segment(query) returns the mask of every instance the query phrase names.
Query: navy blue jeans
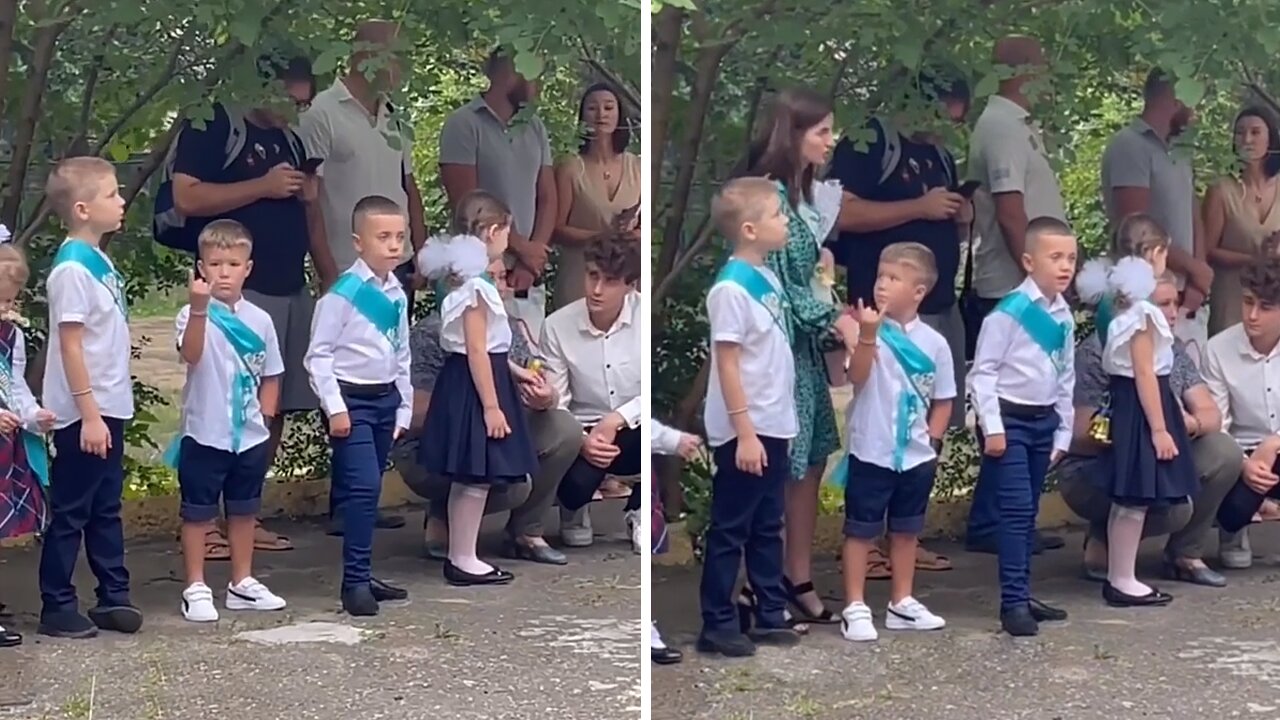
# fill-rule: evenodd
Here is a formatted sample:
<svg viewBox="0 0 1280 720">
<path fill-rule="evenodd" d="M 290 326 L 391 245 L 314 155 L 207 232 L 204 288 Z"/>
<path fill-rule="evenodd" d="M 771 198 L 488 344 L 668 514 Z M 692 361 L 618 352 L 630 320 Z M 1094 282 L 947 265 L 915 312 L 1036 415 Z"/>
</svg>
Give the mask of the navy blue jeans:
<svg viewBox="0 0 1280 720">
<path fill-rule="evenodd" d="M 129 605 L 129 575 L 124 562 L 125 552 L 121 517 L 123 482 L 124 420 L 104 417 L 111 439 L 111 446 L 105 459 L 80 451 L 81 422 L 53 432 L 55 455 L 52 462 L 49 495 L 51 522 L 44 538 L 39 571 L 43 615 L 77 609 L 78 603 L 73 577 L 82 542 L 89 565 L 98 581 L 96 592 L 99 606 Z"/>
<path fill-rule="evenodd" d="M 375 397 L 360 397 L 343 393 L 350 420 L 350 434 L 344 438 L 329 437 L 332 453 L 332 489 L 342 497 L 341 514 L 344 529 L 343 544 L 343 590 L 369 583 L 371 578 L 371 551 L 383 473 L 394 434 L 396 414 L 400 401 L 399 393 L 393 389 Z"/>
<path fill-rule="evenodd" d="M 1041 492 L 1052 452 L 1053 436 L 1059 425 L 1058 415 L 1052 412 L 1035 419 L 1003 416 L 1007 450 L 998 458 L 982 455 L 978 487 L 986 486 L 994 498 L 997 516 L 996 534 L 1002 611 L 1026 605 L 1030 599 L 1030 564 Z M 984 442 L 983 435 L 979 433 L 980 451 Z"/>
<path fill-rule="evenodd" d="M 713 476 L 709 527 L 706 533 L 703 573 L 699 587 L 703 632 L 737 630 L 733 592 L 745 551 L 746 577 L 758 598 L 757 619 L 760 627 L 785 627 L 784 614 L 786 599 L 783 583 L 783 550 L 782 535 L 785 485 L 789 472 L 789 440 L 761 437 L 768 461 L 762 477 L 738 470 L 735 460 L 738 443 L 734 440 L 713 450 L 716 470 Z"/>
</svg>

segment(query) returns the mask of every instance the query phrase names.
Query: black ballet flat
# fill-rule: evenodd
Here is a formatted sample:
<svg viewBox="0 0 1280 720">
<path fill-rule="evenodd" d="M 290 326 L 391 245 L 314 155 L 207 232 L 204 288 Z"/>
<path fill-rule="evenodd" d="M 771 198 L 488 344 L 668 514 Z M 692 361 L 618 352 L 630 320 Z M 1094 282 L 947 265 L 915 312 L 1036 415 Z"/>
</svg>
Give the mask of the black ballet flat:
<svg viewBox="0 0 1280 720">
<path fill-rule="evenodd" d="M 23 642 L 23 636 L 19 633 L 0 626 L 0 648 L 6 648 L 20 646 Z"/>
<path fill-rule="evenodd" d="M 784 588 L 788 596 L 788 601 L 792 608 L 792 622 L 797 623 L 806 623 L 826 625 L 833 625 L 841 622 L 841 618 L 833 613 L 829 608 L 823 607 L 822 611 L 815 615 L 810 613 L 806 607 L 799 600 L 800 596 L 816 591 L 811 580 L 798 585 L 793 585 L 791 581 L 784 576 L 783 580 Z"/>
<path fill-rule="evenodd" d="M 482 574 L 474 574 L 463 571 L 451 562 L 446 560 L 443 572 L 445 579 L 450 585 L 459 586 L 503 585 L 511 583 L 515 579 L 513 574 L 495 567 L 490 572 Z"/>
<path fill-rule="evenodd" d="M 651 656 L 652 662 L 658 665 L 668 665 L 681 663 L 683 659 L 683 654 L 680 650 L 669 647 L 651 649 Z"/>
<path fill-rule="evenodd" d="M 1121 608 L 1134 607 L 1159 607 L 1169 605 L 1174 597 L 1153 587 L 1150 593 L 1140 596 L 1129 595 L 1116 589 L 1108 582 L 1103 585 L 1102 592 L 1103 599 L 1109 606 Z"/>
</svg>

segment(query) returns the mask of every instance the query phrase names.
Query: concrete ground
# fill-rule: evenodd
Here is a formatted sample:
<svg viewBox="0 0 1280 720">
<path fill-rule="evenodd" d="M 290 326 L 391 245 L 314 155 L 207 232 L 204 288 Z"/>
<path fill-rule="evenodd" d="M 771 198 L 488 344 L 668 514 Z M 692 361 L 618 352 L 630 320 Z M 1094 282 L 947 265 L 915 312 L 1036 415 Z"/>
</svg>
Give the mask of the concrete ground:
<svg viewBox="0 0 1280 720">
<path fill-rule="evenodd" d="M 684 664 L 653 669 L 653 720 L 684 719 L 730 720 L 798 718 L 832 720 L 1080 720 L 1280 718 L 1280 560 L 1261 556 L 1249 571 L 1227 571 L 1230 587 L 1218 590 L 1165 581 L 1156 584 L 1175 595 L 1175 602 L 1163 609 L 1111 609 L 1102 604 L 1099 586 L 1078 579 L 1081 535 L 1069 535 L 1067 547 L 1037 558 L 1034 569 L 1036 596 L 1069 610 L 1072 619 L 1063 624 L 1043 625 L 1039 637 L 1015 640 L 998 632 L 995 557 L 965 553 L 956 545 L 934 544 L 930 547 L 951 557 L 957 567 L 946 573 L 919 573 L 916 596 L 949 621 L 946 630 L 927 634 L 892 634 L 882 629 L 888 582 L 871 583 L 868 594 L 881 636 L 877 644 L 856 644 L 844 641 L 837 626 L 814 626 L 800 646 L 791 649 L 761 648 L 756 657 L 734 660 L 699 656 L 692 647 L 699 626 L 696 567 L 654 567 L 654 613 L 667 638 L 687 651 Z M 820 562 L 815 583 L 832 608 L 841 608 L 838 564 L 828 557 Z M 1255 554 L 1280 553 L 1280 525 L 1255 526 L 1252 536 Z M 1139 574 L 1152 579 L 1159 571 L 1159 545 L 1146 544 Z"/>
<path fill-rule="evenodd" d="M 379 532 L 375 541 L 375 574 L 409 589 L 409 601 L 385 604 L 379 617 L 358 621 L 339 612 L 340 539 L 325 536 L 318 524 L 267 523 L 292 538 L 298 549 L 288 553 L 259 553 L 256 575 L 291 604 L 280 613 L 223 613 L 220 623 L 200 626 L 181 620 L 181 557 L 172 541 L 130 542 L 128 560 L 136 602 L 146 614 L 146 625 L 136 637 L 105 633 L 94 640 L 55 640 L 37 636 L 36 550 L 0 551 L 3 600 L 19 615 L 13 626 L 28 637 L 24 647 L 0 651 L 0 719 L 195 720 L 234 717 L 262 720 L 493 719 L 554 718 L 563 720 L 636 717 L 640 707 L 640 561 L 619 532 L 620 505 L 594 512 L 598 538 L 593 548 L 568 550 L 570 565 L 556 567 L 513 561 L 500 562 L 518 576 L 505 588 L 453 588 L 443 582 L 440 565 L 420 556 L 421 513 L 410 513 L 406 529 Z M 208 573 L 220 606 L 227 564 L 215 563 Z M 83 605 L 93 597 L 93 578 L 83 566 L 77 582 Z"/>
</svg>

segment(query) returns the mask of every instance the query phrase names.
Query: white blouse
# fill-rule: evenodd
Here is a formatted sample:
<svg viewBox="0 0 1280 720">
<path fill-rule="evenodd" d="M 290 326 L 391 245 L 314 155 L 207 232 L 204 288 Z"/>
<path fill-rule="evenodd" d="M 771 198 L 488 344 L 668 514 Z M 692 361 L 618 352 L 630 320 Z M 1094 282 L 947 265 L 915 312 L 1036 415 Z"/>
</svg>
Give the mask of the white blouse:
<svg viewBox="0 0 1280 720">
<path fill-rule="evenodd" d="M 1155 371 L 1158 376 L 1167 376 L 1172 370 L 1174 358 L 1173 350 L 1174 336 L 1162 312 L 1148 301 L 1141 301 L 1116 315 L 1106 330 L 1107 339 L 1102 358 L 1103 368 L 1108 374 L 1132 378 L 1134 374 L 1131 347 L 1131 340 L 1138 332 L 1147 328 L 1149 323 L 1155 332 Z"/>
<path fill-rule="evenodd" d="M 441 347 L 445 352 L 465 354 L 467 350 L 464 330 L 463 313 L 481 302 L 487 308 L 486 347 L 489 353 L 505 353 L 510 349 L 512 338 L 511 325 L 501 295 L 493 284 L 481 278 L 471 278 L 447 295 L 441 305 L 442 324 L 440 338 Z"/>
</svg>

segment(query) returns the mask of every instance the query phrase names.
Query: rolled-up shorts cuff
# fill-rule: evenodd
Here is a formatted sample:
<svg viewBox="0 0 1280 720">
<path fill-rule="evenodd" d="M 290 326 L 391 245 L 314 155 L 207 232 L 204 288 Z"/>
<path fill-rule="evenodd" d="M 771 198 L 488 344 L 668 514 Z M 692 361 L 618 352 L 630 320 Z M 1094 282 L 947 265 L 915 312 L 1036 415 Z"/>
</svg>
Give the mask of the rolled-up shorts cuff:
<svg viewBox="0 0 1280 720">
<path fill-rule="evenodd" d="M 888 529 L 889 533 L 893 534 L 914 535 L 918 536 L 922 533 L 925 526 L 926 515 L 922 514 L 916 516 L 896 518 L 891 516 L 888 520 Z"/>
<path fill-rule="evenodd" d="M 845 536 L 854 539 L 870 540 L 878 538 L 883 532 L 884 528 L 884 521 L 872 522 L 859 521 L 850 518 L 846 518 L 844 523 L 843 530 Z"/>
<path fill-rule="evenodd" d="M 180 517 L 184 522 L 191 523 L 205 523 L 210 522 L 218 518 L 220 508 L 216 503 L 212 505 L 196 505 L 186 502 L 182 502 L 180 508 Z"/>
</svg>

